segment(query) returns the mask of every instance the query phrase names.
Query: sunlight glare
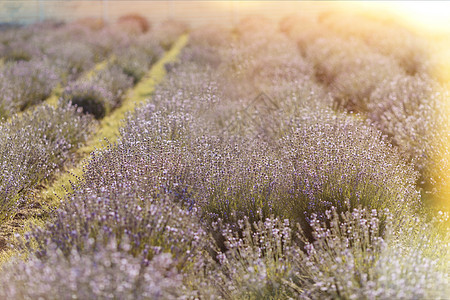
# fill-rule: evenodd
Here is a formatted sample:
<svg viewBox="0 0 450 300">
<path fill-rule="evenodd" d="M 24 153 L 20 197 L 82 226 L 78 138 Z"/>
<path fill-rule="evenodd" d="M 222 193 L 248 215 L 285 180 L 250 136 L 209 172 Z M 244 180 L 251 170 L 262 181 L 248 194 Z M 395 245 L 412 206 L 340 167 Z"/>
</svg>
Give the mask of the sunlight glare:
<svg viewBox="0 0 450 300">
<path fill-rule="evenodd" d="M 360 6 L 365 8 L 380 9 L 388 11 L 409 24 L 419 30 L 424 30 L 435 33 L 436 31 L 443 32 L 450 32 L 450 1 L 372 1 L 359 1 Z"/>
</svg>

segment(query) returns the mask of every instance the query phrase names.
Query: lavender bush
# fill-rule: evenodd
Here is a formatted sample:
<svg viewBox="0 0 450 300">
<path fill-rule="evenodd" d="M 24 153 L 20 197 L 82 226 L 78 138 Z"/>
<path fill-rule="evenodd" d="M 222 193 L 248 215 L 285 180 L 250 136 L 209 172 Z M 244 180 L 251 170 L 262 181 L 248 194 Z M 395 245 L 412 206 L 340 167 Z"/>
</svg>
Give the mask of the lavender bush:
<svg viewBox="0 0 450 300">
<path fill-rule="evenodd" d="M 133 49 L 128 49 L 126 54 L 118 55 L 114 63 L 118 65 L 122 69 L 125 74 L 133 79 L 133 83 L 136 83 L 143 78 L 148 71 L 150 66 L 153 62 L 154 58 L 148 56 L 144 53 L 135 48 Z"/>
<path fill-rule="evenodd" d="M 231 44 L 231 48 L 223 54 L 225 63 L 220 69 L 224 72 L 229 84 L 226 89 L 229 98 L 247 102 L 247 104 L 262 92 L 274 96 L 290 91 L 297 83 L 307 77 L 313 75 L 312 65 L 306 61 L 298 54 L 294 43 L 284 36 L 278 33 L 273 33 L 270 37 L 258 31 L 259 34 L 244 36 Z"/>
<path fill-rule="evenodd" d="M 127 90 L 132 86 L 133 80 L 126 74 L 125 74 L 121 68 L 114 65 L 111 65 L 106 68 L 98 72 L 91 80 L 101 86 L 102 86 L 112 94 L 112 98 L 106 100 L 109 102 L 109 106 L 113 109 L 119 106 L 124 97 Z"/>
<path fill-rule="evenodd" d="M 156 131 L 151 134 L 142 128 L 141 135 L 126 135 L 121 143 L 93 154 L 84 172 L 83 182 L 74 187 L 75 191 L 61 206 L 53 222 L 43 229 L 36 230 L 32 235 L 38 244 L 41 255 L 45 254 L 48 241 L 55 243 L 67 255 L 75 245 L 80 252 L 84 247 L 84 240 L 90 237 L 95 239 L 100 232 L 105 239 L 104 243 L 113 235 L 120 239 L 128 237 L 131 245 L 130 253 L 136 255 L 142 253 L 149 259 L 155 255 L 165 252 L 171 252 L 179 268 L 187 268 L 200 258 L 207 239 L 206 232 L 201 228 L 194 203 L 188 201 L 189 191 L 181 184 L 179 178 L 184 165 L 180 162 L 181 148 L 177 150 L 176 132 L 169 130 L 166 141 L 161 135 L 162 131 Z"/>
<path fill-rule="evenodd" d="M 295 279 L 295 271 L 293 263 L 297 249 L 296 244 L 292 240 L 292 233 L 288 220 L 282 221 L 275 218 L 269 218 L 250 225 L 247 219 L 241 220 L 239 227 L 243 231 L 241 235 L 229 228 L 222 230 L 227 251 L 218 254 L 217 286 L 225 299 L 285 299 L 299 295 L 293 288 Z"/>
<path fill-rule="evenodd" d="M 299 285 L 302 290 L 301 298 L 311 298 L 332 299 L 336 298 L 361 299 L 396 298 L 400 299 L 423 298 L 443 298 L 448 292 L 448 273 L 439 268 L 440 263 L 445 269 L 446 264 L 445 259 L 448 252 L 448 245 L 444 242 L 447 237 L 437 234 L 431 225 L 438 225 L 436 221 L 430 224 L 425 223 L 421 220 L 412 219 L 407 223 L 399 223 L 392 213 L 385 211 L 358 209 L 340 214 L 334 208 L 327 212 L 325 220 L 321 220 L 313 215 L 310 221 L 315 241 L 311 243 L 305 240 L 305 252 L 298 252 L 302 255 L 296 257 Z M 407 242 L 417 238 L 415 242 Z"/>
<path fill-rule="evenodd" d="M 154 42 L 152 38 L 148 38 L 141 37 L 130 46 L 116 51 L 114 64 L 117 64 L 127 76 L 133 78 L 133 82 L 135 83 L 141 79 L 148 71 L 153 63 L 160 57 L 162 53 L 162 49 Z"/>
<path fill-rule="evenodd" d="M 6 61 L 11 62 L 28 61 L 39 56 L 42 52 L 38 45 L 29 41 L 31 32 L 23 29 L 17 30 L 12 30 L 1 35 L 6 35 L 4 38 L 1 56 Z M 11 34 L 11 36 L 7 36 Z"/>
<path fill-rule="evenodd" d="M 48 255 L 44 261 L 34 256 L 25 261 L 17 260 L 2 268 L 0 293 L 0 297 L 11 299 L 40 298 L 53 299 L 66 299 L 70 298 L 85 299 L 95 298 L 108 299 L 172 299 L 179 298 L 187 294 L 183 286 L 183 277 L 176 268 L 174 261 L 169 253 L 159 254 L 148 260 L 141 256 L 135 257 L 127 252 L 131 246 L 126 239 L 119 243 L 113 238 L 105 246 L 94 243 L 93 238 L 85 241 L 86 249 L 82 253 L 73 248 L 68 256 L 64 255 L 54 243 L 49 245 Z"/>
<path fill-rule="evenodd" d="M 370 99 L 368 116 L 380 130 L 389 136 L 393 144 L 397 146 L 407 159 L 413 162 L 415 167 L 421 174 L 418 184 L 429 192 L 441 192 L 448 180 L 445 170 L 449 168 L 448 156 L 449 134 L 447 125 L 449 121 L 445 104 L 446 92 L 436 82 L 426 75 L 420 76 L 398 76 L 390 81 L 384 81 L 371 95 Z"/>
<path fill-rule="evenodd" d="M 46 49 L 46 54 L 53 64 L 66 71 L 67 75 L 67 80 L 74 79 L 84 72 L 88 71 L 90 69 L 94 66 L 95 60 L 94 52 L 92 46 L 89 45 L 80 41 L 61 41 L 58 43 L 50 44 Z"/>
<path fill-rule="evenodd" d="M 25 109 L 46 99 L 60 80 L 58 69 L 53 66 L 47 61 L 39 61 L 34 61 L 9 63 L 0 68 L 0 106 L 3 113 L 0 117 L 8 117 L 16 112 L 25 110 Z"/>
<path fill-rule="evenodd" d="M 123 73 L 121 69 L 118 66 L 112 65 L 103 70 L 100 71 L 91 78 L 87 79 L 83 78 L 69 84 L 64 90 L 62 97 L 63 101 L 70 103 L 78 107 L 82 108 L 85 113 L 91 114 L 97 119 L 101 119 L 109 112 L 120 104 L 128 88 L 130 88 L 132 84 L 132 79 Z"/>
<path fill-rule="evenodd" d="M 70 103 L 79 108 L 85 113 L 91 114 L 97 119 L 101 119 L 109 112 L 110 108 L 107 104 L 107 99 L 111 99 L 113 97 L 112 93 L 103 87 L 96 85 L 92 82 L 84 80 L 74 82 L 70 83 L 63 91 L 62 98 L 66 103 Z"/>
<path fill-rule="evenodd" d="M 369 18 L 352 13 L 342 13 L 340 14 L 329 14 L 321 20 L 323 30 L 335 33 L 345 38 L 356 38 L 362 41 L 371 48 L 380 54 L 394 58 L 402 68 L 408 75 L 414 75 L 422 73 L 427 73 L 429 70 L 429 55 L 426 50 L 428 45 L 427 41 L 421 38 L 402 26 L 394 22 L 375 17 Z M 353 26 L 349 24 L 359 24 L 359 26 Z"/>
<path fill-rule="evenodd" d="M 346 40 L 338 38 L 322 38 L 315 41 L 309 45 L 306 51 L 307 58 L 314 63 L 315 75 L 317 80 L 327 86 L 335 100 L 337 107 L 345 109 L 349 111 L 364 112 L 366 111 L 365 103 L 371 92 L 384 80 L 388 80 L 397 74 L 404 75 L 403 71 L 393 59 L 375 52 L 358 40 Z"/>
<path fill-rule="evenodd" d="M 24 202 L 31 191 L 57 167 L 61 166 L 69 156 L 70 152 L 86 140 L 93 128 L 90 117 L 83 116 L 72 106 L 62 105 L 56 108 L 41 106 L 32 111 L 28 111 L 22 116 L 13 118 L 9 121 L 0 125 L 0 134 L 1 138 L 0 149 L 1 158 L 0 203 L 0 221 L 11 218 L 15 213 L 19 205 Z"/>
<path fill-rule="evenodd" d="M 360 205 L 373 209 L 380 209 L 389 208 L 397 212 L 399 217 L 408 211 L 417 211 L 420 206 L 420 198 L 415 186 L 416 174 L 411 166 L 403 160 L 397 150 L 392 147 L 381 134 L 367 123 L 359 120 L 354 116 L 322 110 L 299 118 L 297 124 L 283 140 L 284 148 L 283 153 L 292 164 L 293 170 L 291 175 L 293 184 L 291 189 L 292 197 L 286 204 L 286 211 L 299 220 L 312 213 L 322 216 L 332 206 L 337 208 L 338 212 L 355 209 Z"/>
</svg>

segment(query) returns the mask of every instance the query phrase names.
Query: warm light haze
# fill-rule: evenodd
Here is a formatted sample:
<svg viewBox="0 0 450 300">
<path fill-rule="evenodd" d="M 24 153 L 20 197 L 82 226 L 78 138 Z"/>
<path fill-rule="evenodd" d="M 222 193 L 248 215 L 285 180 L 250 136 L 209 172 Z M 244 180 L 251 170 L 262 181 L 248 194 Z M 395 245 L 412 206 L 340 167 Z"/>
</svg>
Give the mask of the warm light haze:
<svg viewBox="0 0 450 300">
<path fill-rule="evenodd" d="M 45 299 L 216 299 L 220 300 L 299 299 L 447 299 L 450 294 L 450 1 L 288 1 L 0 0 L 0 300 Z"/>
</svg>

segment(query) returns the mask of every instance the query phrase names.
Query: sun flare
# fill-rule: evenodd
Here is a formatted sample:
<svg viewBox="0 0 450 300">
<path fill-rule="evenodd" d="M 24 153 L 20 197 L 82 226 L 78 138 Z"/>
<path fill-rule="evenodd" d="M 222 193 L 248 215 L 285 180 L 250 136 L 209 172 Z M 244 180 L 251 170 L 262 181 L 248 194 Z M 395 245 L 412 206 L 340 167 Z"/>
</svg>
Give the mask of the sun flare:
<svg viewBox="0 0 450 300">
<path fill-rule="evenodd" d="M 439 30 L 450 31 L 450 2 L 444 1 L 407 1 L 403 2 L 399 1 L 395 1 L 390 3 L 393 8 L 399 11 L 404 13 L 412 21 L 417 22 L 417 25 L 425 27 L 425 29 Z"/>
<path fill-rule="evenodd" d="M 437 31 L 440 32 L 450 32 L 450 2 L 444 1 L 373 1 L 363 1 L 359 3 L 364 8 L 390 11 L 392 13 L 397 17 L 408 23 L 416 29 L 430 31 L 434 33 Z"/>
</svg>

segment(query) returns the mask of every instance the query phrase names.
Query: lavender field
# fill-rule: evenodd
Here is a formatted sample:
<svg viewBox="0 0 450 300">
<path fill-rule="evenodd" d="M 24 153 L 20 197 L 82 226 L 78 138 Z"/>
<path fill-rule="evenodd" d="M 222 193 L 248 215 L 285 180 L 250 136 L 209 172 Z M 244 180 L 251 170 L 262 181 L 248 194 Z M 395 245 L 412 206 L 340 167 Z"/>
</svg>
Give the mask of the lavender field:
<svg viewBox="0 0 450 300">
<path fill-rule="evenodd" d="M 141 15 L 128 15 L 108 24 L 91 17 L 67 23 L 51 21 L 0 29 L 0 295 L 0 299 L 448 299 L 450 294 L 449 165 L 450 130 L 448 91 L 434 71 L 435 61 L 426 40 L 398 23 L 355 13 L 323 12 L 316 15 L 289 15 L 276 22 L 262 17 L 244 17 L 234 26 L 211 25 L 191 27 L 185 23 L 173 20 L 154 24 Z"/>
</svg>

